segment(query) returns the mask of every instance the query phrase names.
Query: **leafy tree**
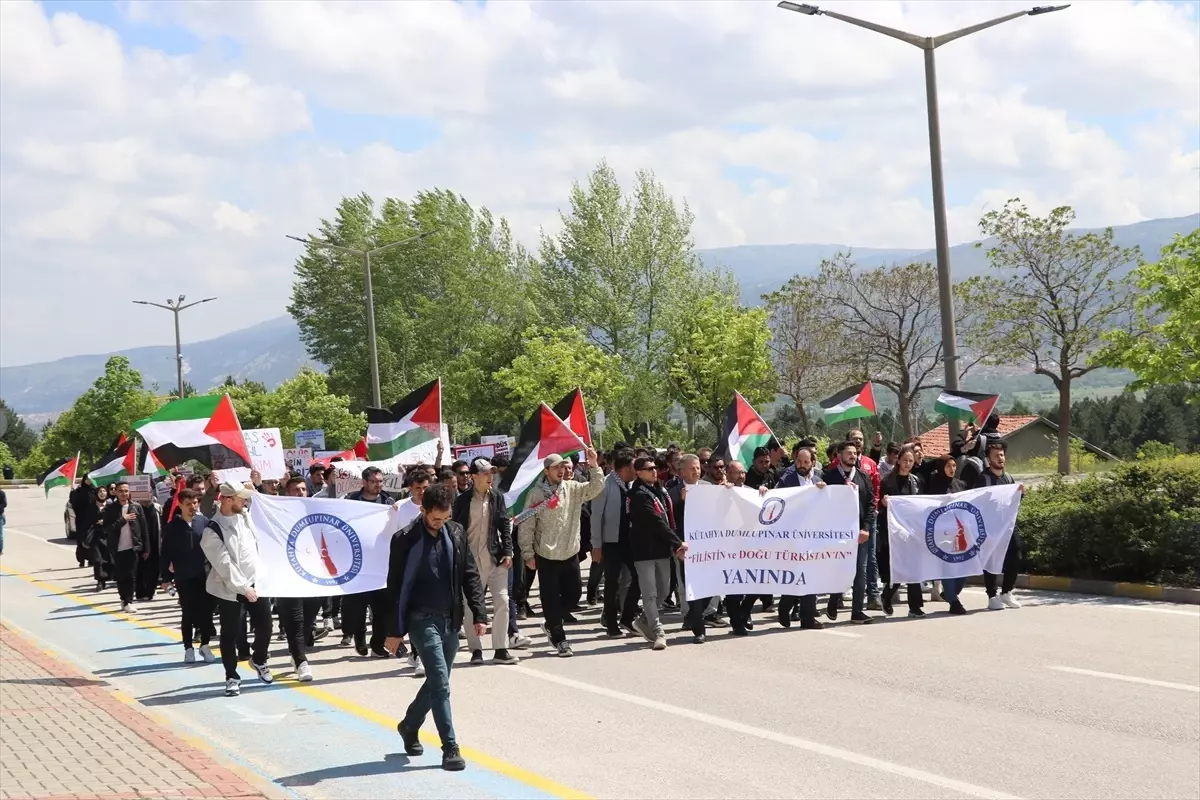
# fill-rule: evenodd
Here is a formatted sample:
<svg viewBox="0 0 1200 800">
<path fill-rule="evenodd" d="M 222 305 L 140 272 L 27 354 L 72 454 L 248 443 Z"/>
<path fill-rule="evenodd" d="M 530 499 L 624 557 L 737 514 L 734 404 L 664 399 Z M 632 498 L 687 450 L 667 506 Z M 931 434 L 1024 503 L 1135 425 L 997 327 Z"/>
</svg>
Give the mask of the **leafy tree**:
<svg viewBox="0 0 1200 800">
<path fill-rule="evenodd" d="M 1007 413 L 1011 415 L 1032 415 L 1036 413 L 1022 398 L 1016 398 Z"/>
<path fill-rule="evenodd" d="M 48 429 L 45 435 L 44 455 L 51 461 L 81 452 L 86 463 L 106 453 L 115 437 L 122 432 L 131 433 L 133 422 L 151 415 L 160 405 L 153 394 L 144 388 L 141 374 L 131 367 L 129 360 L 122 356 L 113 356 L 107 360 L 104 374 L 65 412 Z"/>
<path fill-rule="evenodd" d="M 1003 277 L 981 276 L 967 282 L 964 295 L 982 311 L 981 319 L 968 330 L 968 341 L 993 345 L 992 359 L 996 364 L 1020 360 L 1032 362 L 1034 372 L 1051 379 L 1059 396 L 1058 471 L 1068 474 L 1071 462 L 1069 417 L 1072 383 L 1098 366 L 1093 360 L 1104 332 L 1119 323 L 1130 304 L 1128 281 L 1118 278 L 1117 269 L 1135 259 L 1138 250 L 1122 248 L 1114 242 L 1112 228 L 1099 233 L 1070 234 L 1069 229 L 1076 216 L 1069 206 L 1055 208 L 1045 217 L 1036 217 L 1016 198 L 999 210 L 986 213 L 979 224 L 982 235 L 992 243 L 986 252 L 992 268 Z"/>
<path fill-rule="evenodd" d="M 521 410 L 522 416 L 527 416 L 539 402 L 554 403 L 577 386 L 581 388 L 592 412 L 600 408 L 606 411 L 606 422 L 610 422 L 615 398 L 620 397 L 625 388 L 625 379 L 621 371 L 619 360 L 588 340 L 578 328 L 531 328 L 524 333 L 522 351 L 509 365 L 495 372 L 495 381 L 507 391 L 513 407 Z"/>
<path fill-rule="evenodd" d="M 818 284 L 815 278 L 795 276 L 777 291 L 762 296 L 769 314 L 772 336 L 768 346 L 778 373 L 779 392 L 791 400 L 794 406 L 798 424 L 797 433 L 808 433 L 813 429 L 806 406 L 814 404 L 834 391 L 845 376 L 844 359 L 838 344 L 838 332 L 835 327 L 827 324 L 826 311 L 817 293 Z"/>
<path fill-rule="evenodd" d="M 0 437 L 0 441 L 8 447 L 11 453 L 11 459 L 21 459 L 28 455 L 37 441 L 37 434 L 27 426 L 18 414 L 8 407 L 4 401 L 0 398 L 0 414 L 4 415 L 7 422 L 4 433 Z"/>
<path fill-rule="evenodd" d="M 771 338 L 767 310 L 762 308 L 744 308 L 727 295 L 711 294 L 695 302 L 670 333 L 668 375 L 673 397 L 688 411 L 698 415 L 720 431 L 725 410 L 737 390 L 752 404 L 767 403 L 775 397 L 776 375 L 767 346 Z"/>
<path fill-rule="evenodd" d="M 329 393 L 327 377 L 306 367 L 294 377 L 284 382 L 272 392 L 266 394 L 263 403 L 269 427 L 279 427 L 283 441 L 292 443 L 295 431 L 316 428 L 325 430 L 327 447 L 331 449 L 345 449 L 354 445 L 365 433 L 366 421 L 364 414 L 349 412 L 349 397 Z"/>
<path fill-rule="evenodd" d="M 15 471 L 15 465 L 20 460 L 16 458 L 6 443 L 0 440 L 0 466 L 7 464 L 9 465 L 13 465 Z"/>
<path fill-rule="evenodd" d="M 1153 263 L 1142 262 L 1133 273 L 1134 280 L 1141 291 L 1136 298 L 1137 316 L 1132 330 L 1115 330 L 1105 334 L 1109 344 L 1097 359 L 1100 363 L 1128 368 L 1139 377 L 1133 384 L 1134 390 L 1156 384 L 1170 385 L 1181 384 L 1189 387 L 1193 400 L 1200 399 L 1200 227 L 1186 235 L 1179 235 L 1162 250 L 1160 259 Z"/>
<path fill-rule="evenodd" d="M 53 460 L 45 452 L 47 441 L 44 437 L 39 441 L 25 458 L 20 460 L 15 466 L 15 473 L 17 478 L 35 479 L 45 473 L 49 468 Z"/>
<path fill-rule="evenodd" d="M 693 217 L 685 202 L 680 208 L 648 170 L 637 173 L 631 195 L 626 197 L 611 166 L 602 161 L 583 184 L 576 183 L 571 191 L 569 212 L 561 213 L 562 229 L 557 237 L 543 236 L 536 273 L 537 300 L 546 322 L 554 326 L 577 326 L 605 353 L 619 359 L 621 372 L 627 377 L 627 388 L 606 411 L 628 441 L 636 439 L 635 424 L 664 419 L 670 401 L 661 388 L 670 348 L 668 331 L 692 295 L 691 287 L 706 276 L 693 250 L 691 231 Z"/>
</svg>

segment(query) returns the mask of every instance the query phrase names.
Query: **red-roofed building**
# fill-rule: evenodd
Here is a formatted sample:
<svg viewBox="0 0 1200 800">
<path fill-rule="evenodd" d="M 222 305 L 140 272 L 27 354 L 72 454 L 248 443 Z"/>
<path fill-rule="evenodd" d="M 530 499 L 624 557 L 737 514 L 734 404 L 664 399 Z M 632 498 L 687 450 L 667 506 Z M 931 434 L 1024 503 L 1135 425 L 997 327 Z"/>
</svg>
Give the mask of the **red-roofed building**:
<svg viewBox="0 0 1200 800">
<path fill-rule="evenodd" d="M 1039 415 L 1001 415 L 998 432 L 1008 445 L 1007 455 L 1010 462 L 1025 462 L 1034 458 L 1055 456 L 1057 452 L 1058 425 Z M 923 455 L 928 458 L 937 458 L 950 452 L 949 426 L 944 424 L 920 435 Z M 1104 460 L 1117 462 L 1118 458 L 1084 441 L 1084 448 Z"/>
</svg>

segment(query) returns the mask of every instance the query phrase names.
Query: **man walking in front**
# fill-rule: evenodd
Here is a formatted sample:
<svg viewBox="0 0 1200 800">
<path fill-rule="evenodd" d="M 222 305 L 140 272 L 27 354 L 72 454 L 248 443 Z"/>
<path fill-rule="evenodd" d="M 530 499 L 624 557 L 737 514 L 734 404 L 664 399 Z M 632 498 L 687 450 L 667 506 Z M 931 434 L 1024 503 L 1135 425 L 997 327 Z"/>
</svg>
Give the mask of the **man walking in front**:
<svg viewBox="0 0 1200 800">
<path fill-rule="evenodd" d="M 662 650 L 668 647 L 659 614 L 659 604 L 669 590 L 672 555 L 682 560 L 688 548 L 672 528 L 669 497 L 664 501 L 655 488 L 657 474 L 654 459 L 640 458 L 634 462 L 635 481 L 626 498 L 630 530 L 629 535 L 631 555 L 638 578 L 643 610 L 642 615 L 632 621 L 633 628 L 649 642 L 654 650 Z M 631 592 L 626 599 L 626 617 L 630 617 L 637 600 Z"/>
<path fill-rule="evenodd" d="M 466 768 L 453 729 L 449 684 L 450 672 L 458 646 L 458 632 L 464 618 L 464 596 L 473 616 L 475 636 L 483 636 L 487 627 L 483 586 L 463 527 L 451 519 L 456 490 L 441 483 L 428 488 L 423 495 L 421 516 L 392 536 L 386 592 L 389 600 L 388 634 L 384 646 L 389 653 L 396 653 L 406 632 L 426 669 L 426 678 L 397 728 L 408 756 L 421 756 L 425 750 L 419 740 L 419 731 L 431 710 L 443 746 L 442 768 L 453 772 Z"/>
<path fill-rule="evenodd" d="M 560 455 L 552 454 L 544 459 L 544 481 L 529 491 L 528 505 L 538 511 L 520 526 L 519 536 L 521 553 L 527 567 L 537 570 L 544 619 L 543 630 L 560 657 L 571 657 L 573 652 L 563 630 L 563 615 L 569 610 L 563 607 L 562 584 L 572 568 L 578 570 L 581 513 L 582 505 L 600 495 L 604 487 L 604 474 L 599 467 L 595 450 L 589 447 L 586 452 L 589 479 L 587 483 L 565 479 L 572 464 Z"/>
<path fill-rule="evenodd" d="M 104 511 L 104 527 L 110 554 L 114 553 L 114 571 L 122 609 L 126 613 L 134 613 L 138 610 L 133 605 L 139 562 L 148 558 L 150 552 L 149 533 L 144 511 L 140 505 L 131 502 L 128 484 L 121 480 L 113 486 L 117 501 L 108 505 Z"/>
<path fill-rule="evenodd" d="M 259 559 L 258 540 L 246 514 L 247 503 L 254 495 L 254 491 L 246 486 L 226 482 L 219 485 L 219 506 L 201 536 L 201 548 L 211 568 L 206 582 L 207 592 L 217 598 L 220 620 L 220 650 L 226 676 L 225 696 L 240 696 L 240 678 L 237 671 L 237 641 L 243 613 L 247 614 L 254 634 L 251 664 L 262 683 L 272 683 L 273 677 L 267 664 L 272 625 L 272 618 L 269 601 L 259 596 L 255 587 Z"/>
</svg>

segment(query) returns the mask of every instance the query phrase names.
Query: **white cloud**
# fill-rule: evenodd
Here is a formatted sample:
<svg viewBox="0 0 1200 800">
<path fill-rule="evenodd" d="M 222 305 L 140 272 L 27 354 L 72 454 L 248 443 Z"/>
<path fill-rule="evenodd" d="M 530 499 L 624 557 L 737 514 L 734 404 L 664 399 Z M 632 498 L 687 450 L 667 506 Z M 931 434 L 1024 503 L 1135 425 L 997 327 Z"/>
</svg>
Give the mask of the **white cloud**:
<svg viewBox="0 0 1200 800">
<path fill-rule="evenodd" d="M 932 241 L 922 56 L 914 47 L 833 20 L 785 13 L 769 2 L 449 2 L 127 3 L 122 6 L 141 43 L 174 26 L 199 37 L 199 49 L 182 55 L 124 41 L 118 30 L 21 0 L 0 3 L 0 304 L 0 362 L 10 364 L 79 352 L 77 339 L 98 350 L 155 342 L 108 335 L 96 322 L 135 294 L 216 293 L 222 300 L 188 323 L 193 338 L 225 332 L 284 311 L 297 247 L 282 234 L 310 232 L 344 194 L 409 195 L 422 188 L 447 186 L 509 218 L 517 235 L 531 243 L 542 226 L 554 230 L 571 184 L 606 157 L 625 179 L 648 167 L 697 214 L 694 236 L 700 246 L 815 241 L 871 246 L 927 247 Z M 937 52 L 951 238 L 971 239 L 982 211 L 1018 194 L 1038 210 L 1071 203 L 1085 226 L 1194 213 L 1200 205 L 1200 19 L 1195 5 L 1112 1 L 1076 4 L 1067 12 L 1020 20 L 952 43 Z M 829 7 L 923 35 L 938 34 L 1022 7 L 1008 3 L 844 2 Z M 351 147 L 312 110 L 388 116 L 399 135 L 412 118 L 430 118 L 442 136 L 424 147 L 397 149 L 386 134 Z M 728 174 L 729 167 L 770 174 L 743 189 Z M 47 311 L 75 322 L 47 330 Z"/>
</svg>

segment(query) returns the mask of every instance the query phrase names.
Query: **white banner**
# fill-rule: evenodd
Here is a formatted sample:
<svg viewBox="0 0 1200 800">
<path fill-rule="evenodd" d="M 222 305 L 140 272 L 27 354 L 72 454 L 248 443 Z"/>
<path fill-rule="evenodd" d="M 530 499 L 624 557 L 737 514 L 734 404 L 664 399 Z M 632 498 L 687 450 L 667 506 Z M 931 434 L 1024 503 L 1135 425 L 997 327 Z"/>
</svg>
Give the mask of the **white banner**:
<svg viewBox="0 0 1200 800">
<path fill-rule="evenodd" d="M 286 468 L 281 437 L 278 427 L 264 429 L 243 429 L 242 433 L 251 462 L 251 468 L 238 467 L 226 469 L 214 469 L 220 480 L 241 483 L 251 480 L 251 470 L 257 470 L 263 480 L 277 480 L 282 478 Z"/>
<path fill-rule="evenodd" d="M 730 594 L 796 595 L 838 593 L 853 585 L 856 565 L 858 525 L 857 489 L 845 486 L 790 488 L 771 491 L 762 497 L 754 490 L 697 484 L 687 488 L 684 528 L 689 550 L 686 556 L 686 600 Z"/>
<path fill-rule="evenodd" d="M 255 589 L 264 597 L 320 597 L 370 591 L 385 587 L 389 563 L 391 524 L 398 511 L 391 506 L 345 500 L 280 497 L 256 494 L 250 506 L 250 521 L 257 535 L 260 561 Z"/>
<path fill-rule="evenodd" d="M 950 495 L 916 496 L 889 496 L 887 509 L 892 581 L 896 583 L 912 583 L 929 580 L 975 576 L 983 572 L 1002 573 L 1004 559 L 1016 522 L 1021 500 L 1020 488 L 1016 484 L 984 488 Z"/>
<path fill-rule="evenodd" d="M 383 491 L 392 494 L 399 494 L 403 490 L 404 470 L 400 463 L 400 456 L 382 461 L 352 461 L 336 462 L 331 465 L 335 490 L 339 497 L 362 488 L 361 473 L 368 467 L 377 467 L 383 472 L 384 484 Z M 326 481 L 330 479 L 327 472 Z"/>
</svg>

